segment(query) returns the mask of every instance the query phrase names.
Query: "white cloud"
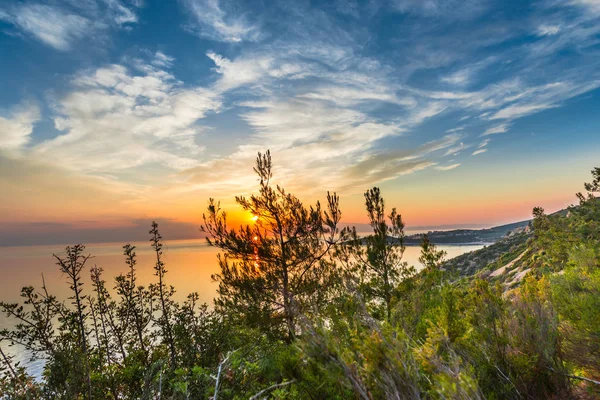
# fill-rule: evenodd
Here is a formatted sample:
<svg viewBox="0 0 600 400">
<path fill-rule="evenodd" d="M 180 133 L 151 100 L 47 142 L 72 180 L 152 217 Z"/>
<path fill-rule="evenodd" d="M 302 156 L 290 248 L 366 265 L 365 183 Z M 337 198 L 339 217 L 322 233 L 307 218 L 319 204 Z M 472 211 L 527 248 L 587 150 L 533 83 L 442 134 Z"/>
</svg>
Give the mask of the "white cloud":
<svg viewBox="0 0 600 400">
<path fill-rule="evenodd" d="M 496 83 L 492 83 L 477 91 L 461 91 L 447 92 L 420 90 L 413 90 L 412 92 L 423 97 L 444 102 L 445 107 L 451 110 L 459 110 L 463 112 L 478 113 L 478 117 L 482 119 L 495 120 L 499 119 L 512 120 L 536 113 L 551 108 L 557 107 L 566 100 L 600 87 L 600 79 L 590 79 L 589 75 L 584 77 L 579 74 L 565 74 L 564 80 L 534 85 L 528 83 L 522 78 L 508 78 Z M 492 128 L 484 134 L 502 133 L 502 127 Z"/>
<path fill-rule="evenodd" d="M 229 15 L 223 10 L 219 0 L 182 0 L 183 3 L 193 15 L 198 25 L 194 30 L 202 36 L 215 40 L 226 42 L 256 41 L 260 36 L 260 32 L 257 26 L 248 23 L 242 15 Z"/>
<path fill-rule="evenodd" d="M 464 150 L 473 146 L 467 145 L 466 145 L 462 142 L 458 143 L 460 144 L 451 147 L 447 149 L 444 155 L 444 157 L 451 156 L 455 156 L 457 155 Z"/>
<path fill-rule="evenodd" d="M 596 89 L 600 86 L 600 80 L 588 79 L 581 79 L 581 77 L 572 77 L 572 79 L 552 82 L 544 84 L 527 86 L 523 84 L 520 88 L 512 87 L 502 93 L 494 93 L 490 96 L 490 100 L 498 111 L 492 113 L 489 117 L 490 120 L 499 119 L 514 119 L 519 118 L 552 108 L 557 107 L 564 101 L 586 92 Z"/>
<path fill-rule="evenodd" d="M 121 25 L 138 22 L 138 18 L 136 14 L 131 9 L 126 7 L 117 0 L 103 0 L 108 7 L 108 11 L 110 16 L 116 24 Z"/>
<path fill-rule="evenodd" d="M 555 107 L 555 105 L 549 104 L 516 104 L 504 108 L 495 113 L 489 117 L 490 120 L 503 119 L 513 119 L 521 117 L 538 112 L 544 110 Z"/>
<path fill-rule="evenodd" d="M 409 13 L 421 16 L 430 17 L 441 17 L 451 19 L 460 19 L 464 20 L 474 18 L 481 14 L 485 9 L 487 5 L 487 1 L 483 0 L 395 0 L 393 3 L 398 10 L 405 13 Z"/>
<path fill-rule="evenodd" d="M 214 86 L 217 91 L 226 91 L 242 87 L 262 90 L 259 94 L 272 95 L 271 88 L 275 83 L 280 85 L 278 91 L 282 90 L 282 83 L 287 83 L 288 88 L 306 78 L 318 78 L 322 83 L 301 88 L 289 94 L 301 98 L 328 101 L 338 106 L 352 107 L 361 103 L 378 101 L 391 103 L 408 108 L 416 108 L 417 103 L 411 95 L 398 96 L 396 92 L 399 86 L 390 84 L 386 79 L 378 76 L 381 72 L 378 65 L 367 65 L 359 61 L 356 65 L 340 65 L 340 60 L 348 55 L 334 47 L 328 51 L 324 49 L 319 50 L 317 45 L 311 48 L 301 46 L 293 49 L 284 47 L 265 52 L 258 52 L 231 60 L 211 51 L 206 54 L 216 65 L 215 70 L 220 76 Z M 421 107 L 423 119 L 434 115 L 444 110 L 438 102 L 437 108 Z M 347 70 L 331 72 L 331 68 L 349 69 Z M 323 66 L 324 62 L 332 64 L 328 69 Z M 365 72 L 353 69 L 365 67 Z"/>
<path fill-rule="evenodd" d="M 491 127 L 484 131 L 485 132 L 481 135 L 483 136 L 504 133 L 508 131 L 508 125 L 506 124 L 502 124 L 492 127 Z"/>
<path fill-rule="evenodd" d="M 39 120 L 40 116 L 39 108 L 35 105 L 31 104 L 25 104 L 15 108 L 4 116 L 0 116 L 0 149 L 7 150 L 19 150 L 28 143 L 33 129 L 33 125 Z"/>
<path fill-rule="evenodd" d="M 36 157 L 54 161 L 63 167 L 97 175 L 112 176 L 143 165 L 178 170 L 189 168 L 200 163 L 203 147 L 195 140 L 202 130 L 195 123 L 211 111 L 218 110 L 220 106 L 219 96 L 214 92 L 200 88 L 184 88 L 166 71 L 147 65 L 144 74 L 136 75 L 122 65 L 113 65 L 83 74 L 73 81 L 73 90 L 59 101 L 54 126 L 65 133 L 37 145 L 32 150 Z"/>
<path fill-rule="evenodd" d="M 289 146 L 295 143 L 309 143 L 315 141 L 322 141 L 333 140 L 340 143 L 347 141 L 350 148 L 364 146 L 371 142 L 386 136 L 397 134 L 400 130 L 395 125 L 378 123 L 360 111 L 344 108 L 332 107 L 318 100 L 297 99 L 292 101 L 280 102 L 257 103 L 258 109 L 242 115 L 255 131 L 254 137 L 273 146 Z"/>
<path fill-rule="evenodd" d="M 94 23 L 86 18 L 73 14 L 66 13 L 58 8 L 39 4 L 25 4 L 16 9 L 12 14 L 5 13 L 4 19 L 16 25 L 22 30 L 48 45 L 62 51 L 69 50 L 73 42 L 88 34 L 90 30 L 94 30 Z"/>
<path fill-rule="evenodd" d="M 598 0 L 571 0 L 566 4 L 570 4 L 570 5 L 583 7 L 589 12 L 596 14 L 600 14 L 600 1 Z"/>
<path fill-rule="evenodd" d="M 470 78 L 472 74 L 471 70 L 467 68 L 467 69 L 460 70 L 441 78 L 441 81 L 447 83 L 454 85 L 460 86 L 468 84 Z"/>
<path fill-rule="evenodd" d="M 447 171 L 452 170 L 462 165 L 460 163 L 456 163 L 454 164 L 443 166 L 436 166 L 435 169 L 442 171 Z"/>
<path fill-rule="evenodd" d="M 274 155 L 277 167 L 276 176 L 292 190 L 300 190 L 306 193 L 322 192 L 322 187 L 332 190 L 361 191 L 370 184 L 394 178 L 403 174 L 411 173 L 436 164 L 425 157 L 454 144 L 459 138 L 455 135 L 449 135 L 441 140 L 429 143 L 417 149 L 382 152 L 376 148 L 380 138 L 398 136 L 404 130 L 396 125 L 379 123 L 361 112 L 336 107 L 315 99 L 299 98 L 289 102 L 267 102 L 246 105 L 256 108 L 243 116 L 255 132 L 237 152 L 229 156 L 186 171 L 184 175 L 191 181 L 191 187 L 204 188 L 219 180 L 218 190 L 223 194 L 252 189 L 253 181 L 250 168 L 257 152 L 270 148 Z"/>
<path fill-rule="evenodd" d="M 307 98 L 331 101 L 336 104 L 346 106 L 351 106 L 356 105 L 362 102 L 376 101 L 387 102 L 409 107 L 414 107 L 418 104 L 412 97 L 398 98 L 389 88 L 360 87 L 329 85 L 318 88 L 311 92 L 302 95 L 302 97 Z"/>
<path fill-rule="evenodd" d="M 121 4 L 118 0 L 100 0 L 76 3 L 77 7 L 70 7 L 35 3 L 31 2 L 18 4 L 0 11 L 0 19 L 12 24 L 22 31 L 47 45 L 61 51 L 68 51 L 80 40 L 85 37 L 93 37 L 97 40 L 102 38 L 99 36 L 111 26 L 120 26 L 125 24 L 137 22 L 137 16 L 135 12 Z"/>
<path fill-rule="evenodd" d="M 289 189 L 310 193 L 322 192 L 324 188 L 349 192 L 360 192 L 370 185 L 427 168 L 436 164 L 430 159 L 437 151 L 442 151 L 456 144 L 460 139 L 460 135 L 452 134 L 413 149 L 381 149 L 377 146 L 379 139 L 395 137 L 402 131 L 399 127 L 376 122 L 366 115 L 359 112 L 340 109 L 316 100 L 298 99 L 290 103 L 264 103 L 255 105 L 258 109 L 246 115 L 248 122 L 257 132 L 232 155 L 189 170 L 183 173 L 191 182 L 192 186 L 205 188 L 214 181 L 222 182 L 218 189 L 222 193 L 232 193 L 251 189 L 253 181 L 250 168 L 257 152 L 271 148 L 277 168 L 276 175 Z"/>
<path fill-rule="evenodd" d="M 473 156 L 481 154 L 487 152 L 487 149 L 483 148 L 476 150 L 472 153 Z"/>
<path fill-rule="evenodd" d="M 490 140 L 491 139 L 485 139 L 487 140 L 483 140 L 478 146 L 477 149 L 480 149 L 485 147 L 489 144 Z"/>
<path fill-rule="evenodd" d="M 213 52 L 208 52 L 207 55 L 216 65 L 215 71 L 221 76 L 216 86 L 221 90 L 225 91 L 256 82 L 262 77 L 268 74 L 274 63 L 274 59 L 269 56 L 264 56 L 248 58 L 242 58 L 232 61 L 224 57 Z"/>
<path fill-rule="evenodd" d="M 164 53 L 160 51 L 159 51 L 155 53 L 155 57 L 152 63 L 155 66 L 161 68 L 167 68 L 171 67 L 176 58 L 169 56 Z"/>
<path fill-rule="evenodd" d="M 561 29 L 559 25 L 549 25 L 543 24 L 537 27 L 537 34 L 540 36 L 550 36 L 555 35 L 559 33 Z"/>
<path fill-rule="evenodd" d="M 365 179 L 372 179 L 371 183 L 389 179 L 435 165 L 429 158 L 435 152 L 456 145 L 461 136 L 453 134 L 419 148 L 381 155 L 379 145 L 382 139 L 396 137 L 444 111 L 447 106 L 441 101 L 417 100 L 399 85 L 392 82 L 381 65 L 359 57 L 352 57 L 349 51 L 335 47 L 315 46 L 275 47 L 229 59 L 213 52 L 207 54 L 215 63 L 219 76 L 212 88 L 221 93 L 240 88 L 251 88 L 252 99 L 235 104 L 248 109 L 240 115 L 250 127 L 252 133 L 245 137 L 245 142 L 235 153 L 190 169 L 182 174 L 193 182 L 187 187 L 198 189 L 219 180 L 219 190 L 223 193 L 252 185 L 251 166 L 257 152 L 269 148 L 277 158 L 278 176 L 284 179 L 293 177 L 293 186 L 312 191 L 325 187 L 331 188 L 364 189 Z M 381 106 L 388 102 L 399 110 L 398 118 L 384 122 L 370 115 L 368 109 Z"/>
</svg>

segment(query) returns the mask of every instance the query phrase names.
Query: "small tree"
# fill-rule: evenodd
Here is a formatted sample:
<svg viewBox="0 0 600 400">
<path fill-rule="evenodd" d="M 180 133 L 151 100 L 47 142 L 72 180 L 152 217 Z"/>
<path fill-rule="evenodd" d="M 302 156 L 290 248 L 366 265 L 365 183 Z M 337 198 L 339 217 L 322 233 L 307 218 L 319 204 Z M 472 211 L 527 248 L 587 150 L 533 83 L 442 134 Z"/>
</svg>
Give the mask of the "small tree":
<svg viewBox="0 0 600 400">
<path fill-rule="evenodd" d="M 339 199 L 335 194 L 327 196 L 327 211 L 323 210 L 319 202 L 314 206 L 307 207 L 296 197 L 279 186 L 272 187 L 272 164 L 270 151 L 263 155 L 259 152 L 254 170 L 260 179 L 259 193 L 248 198 L 241 196 L 236 197 L 236 202 L 255 217 L 255 224 L 231 230 L 227 224 L 226 213 L 220 209 L 219 203 L 211 199 L 201 230 L 208 234 L 208 243 L 224 251 L 218 258 L 222 273 L 212 276 L 219 284 L 219 296 L 216 302 L 217 307 L 228 311 L 230 315 L 239 315 L 247 322 L 277 336 L 292 340 L 296 334 L 296 317 L 299 311 L 306 313 L 313 306 L 320 307 L 331 282 L 334 264 L 325 259 L 339 235 L 337 225 L 340 219 Z"/>
<path fill-rule="evenodd" d="M 175 291 L 173 286 L 167 286 L 164 279 L 167 272 L 164 262 L 162 260 L 163 253 L 162 249 L 163 245 L 162 241 L 162 237 L 159 232 L 157 223 L 153 220 L 150 232 L 151 236 L 150 242 L 156 256 L 156 262 L 154 268 L 155 274 L 158 278 L 158 283 L 151 285 L 151 291 L 157 294 L 159 302 L 160 311 L 160 315 L 155 321 L 161 332 L 163 342 L 168 348 L 172 370 L 176 368 L 177 362 L 175 344 L 173 335 L 172 320 L 175 305 L 171 297 Z"/>
<path fill-rule="evenodd" d="M 151 320 L 153 307 L 151 297 L 145 287 L 137 285 L 137 255 L 135 251 L 135 246 L 126 243 L 123 248 L 129 270 L 125 275 L 121 274 L 115 278 L 115 288 L 116 292 L 121 298 L 116 310 L 120 321 L 124 321 L 127 339 L 130 352 L 135 349 L 141 350 L 144 366 L 147 362 L 148 356 L 148 348 L 147 329 Z"/>
<path fill-rule="evenodd" d="M 419 262 L 424 266 L 425 270 L 429 272 L 434 271 L 439 269 L 440 265 L 444 262 L 444 258 L 446 257 L 447 253 L 442 250 L 437 250 L 437 246 L 431 242 L 428 235 L 424 234 L 422 239 L 421 248 L 421 254 L 419 258 Z"/>
<path fill-rule="evenodd" d="M 580 201 L 580 206 L 575 208 L 571 208 L 571 212 L 576 215 L 578 221 L 572 223 L 577 232 L 583 240 L 596 242 L 600 241 L 600 166 L 591 171 L 592 177 L 592 182 L 584 184 L 586 194 L 578 193 L 577 195 Z"/>
<path fill-rule="evenodd" d="M 117 305 L 106 288 L 106 282 L 102 277 L 103 269 L 99 267 L 95 266 L 90 269 L 92 285 L 94 291 L 96 295 L 96 306 L 102 330 L 105 349 L 108 365 L 115 361 L 113 348 L 115 347 L 124 362 L 126 355 L 124 342 L 124 338 L 126 326 L 126 321 L 117 319 Z"/>
<path fill-rule="evenodd" d="M 92 399 L 91 376 L 89 361 L 89 354 L 86 323 L 87 315 L 86 306 L 84 302 L 87 296 L 83 294 L 83 284 L 81 274 L 91 256 L 92 255 L 84 255 L 85 246 L 81 244 L 66 247 L 66 257 L 62 257 L 58 255 L 54 256 L 61 271 L 67 276 L 72 294 L 73 295 L 68 298 L 72 300 L 72 305 L 76 308 L 73 312 L 73 316 L 75 320 L 76 334 L 79 342 L 84 369 L 87 381 L 87 398 Z"/>
<path fill-rule="evenodd" d="M 363 238 L 359 238 L 354 229 L 348 235 L 353 239 L 346 242 L 338 254 L 338 258 L 343 259 L 350 271 L 359 281 L 359 286 L 367 303 L 374 307 L 376 314 L 383 314 L 383 319 L 390 321 L 394 295 L 396 288 L 400 281 L 414 275 L 414 268 L 402 261 L 404 250 L 404 224 L 400 215 L 394 207 L 386 219 L 384 200 L 381 196 L 380 189 L 375 187 L 365 192 L 365 204 L 370 225 L 373 230 L 373 234 Z"/>
<path fill-rule="evenodd" d="M 592 182 L 586 183 L 585 182 L 584 187 L 587 193 L 586 194 L 578 193 L 577 196 L 582 204 L 589 200 L 593 200 L 597 199 L 596 193 L 600 193 L 600 167 L 596 167 L 591 171 L 592 177 Z"/>
</svg>

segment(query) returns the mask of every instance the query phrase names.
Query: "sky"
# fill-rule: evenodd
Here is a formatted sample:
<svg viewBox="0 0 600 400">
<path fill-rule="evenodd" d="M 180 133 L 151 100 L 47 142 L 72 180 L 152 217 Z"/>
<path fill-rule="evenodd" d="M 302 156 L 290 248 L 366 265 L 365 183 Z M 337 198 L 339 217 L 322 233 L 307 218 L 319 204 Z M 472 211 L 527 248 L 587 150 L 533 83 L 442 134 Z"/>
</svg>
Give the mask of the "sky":
<svg viewBox="0 0 600 400">
<path fill-rule="evenodd" d="M 0 0 L 0 245 L 137 240 L 147 234 L 149 220 L 159 220 L 166 238 L 196 238 L 209 197 L 220 201 L 235 223 L 246 223 L 249 217 L 234 206 L 234 195 L 254 193 L 259 183 L 252 170 L 257 152 L 272 151 L 275 180 L 309 204 L 324 199 L 328 190 L 338 192 L 345 223 L 366 223 L 362 192 L 379 185 L 389 207 L 396 206 L 409 228 L 466 226 L 481 227 L 527 219 L 535 205 L 554 211 L 570 205 L 600 157 L 600 0 L 383 0 L 379 1 L 227 0 L 34 0 L 14 1 Z"/>
</svg>

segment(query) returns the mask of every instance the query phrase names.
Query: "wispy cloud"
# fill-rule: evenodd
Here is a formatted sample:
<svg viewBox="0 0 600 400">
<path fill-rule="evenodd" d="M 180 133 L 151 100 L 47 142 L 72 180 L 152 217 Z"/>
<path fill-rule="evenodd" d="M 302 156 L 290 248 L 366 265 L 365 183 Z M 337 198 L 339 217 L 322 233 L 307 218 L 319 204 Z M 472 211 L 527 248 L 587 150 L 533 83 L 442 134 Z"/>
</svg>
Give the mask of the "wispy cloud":
<svg viewBox="0 0 600 400">
<path fill-rule="evenodd" d="M 456 164 L 452 164 L 443 166 L 437 166 L 434 168 L 440 171 L 447 171 L 452 170 L 457 168 L 462 165 L 459 163 L 454 163 Z"/>
<path fill-rule="evenodd" d="M 485 147 L 490 143 L 490 139 L 486 139 L 482 141 L 477 147 L 479 149 L 481 149 Z"/>
<path fill-rule="evenodd" d="M 159 68 L 167 68 L 171 67 L 176 58 L 169 56 L 164 53 L 160 51 L 159 51 L 155 53 L 154 61 L 153 59 L 152 63 L 153 65 Z"/>
<path fill-rule="evenodd" d="M 32 2 L 27 2 L 13 5 L 0 10 L 0 19 L 13 25 L 26 34 L 60 51 L 66 51 L 71 49 L 73 45 L 83 38 L 97 35 L 106 30 L 112 25 L 120 26 L 124 24 L 137 22 L 137 17 L 134 11 L 126 7 L 117 0 L 99 0 L 79 3 L 77 7 L 73 7 L 68 4 L 43 4 Z"/>
<path fill-rule="evenodd" d="M 538 35 L 543 36 L 550 36 L 555 35 L 559 33 L 561 29 L 559 25 L 551 25 L 543 24 L 539 26 L 538 25 L 537 31 Z"/>
<path fill-rule="evenodd" d="M 193 32 L 213 40 L 235 43 L 245 41 L 256 41 L 260 36 L 260 30 L 257 26 L 248 22 L 243 14 L 229 14 L 223 10 L 221 0 L 181 0 L 184 5 L 192 14 L 195 20 L 191 28 Z"/>
<path fill-rule="evenodd" d="M 118 0 L 103 0 L 107 7 L 107 14 L 116 24 L 121 25 L 138 22 L 138 17 L 132 9 L 125 6 Z"/>
<path fill-rule="evenodd" d="M 493 120 L 500 119 L 513 119 L 518 118 L 538 112 L 544 110 L 555 107 L 555 105 L 547 103 L 543 104 L 521 104 L 511 105 L 504 108 L 491 115 L 489 119 Z"/>
<path fill-rule="evenodd" d="M 486 148 L 483 148 L 475 150 L 472 154 L 474 156 L 487 152 L 487 149 Z"/>
<path fill-rule="evenodd" d="M 0 115 L 0 150 L 19 150 L 28 143 L 33 129 L 33 125 L 40 119 L 40 111 L 38 106 L 34 104 L 24 104 L 14 108 L 14 109 L 4 115 Z"/>
<path fill-rule="evenodd" d="M 202 88 L 182 89 L 170 73 L 148 64 L 142 74 L 137 74 L 126 66 L 113 65 L 86 72 L 73 81 L 73 90 L 61 99 L 57 107 L 58 115 L 54 120 L 56 128 L 65 133 L 31 148 L 37 158 L 58 160 L 58 164 L 68 168 L 104 176 L 114 176 L 123 171 L 145 165 L 151 165 L 172 170 L 179 170 L 196 165 L 204 147 L 195 142 L 202 129 L 194 124 L 209 112 L 219 109 L 221 103 L 216 93 Z M 163 63 L 165 58 L 159 55 L 158 60 Z"/>
<path fill-rule="evenodd" d="M 508 125 L 506 124 L 500 124 L 502 125 L 497 125 L 489 128 L 485 130 L 482 136 L 486 136 L 491 135 L 504 133 L 508 131 Z"/>
<path fill-rule="evenodd" d="M 447 149 L 444 155 L 445 157 L 450 156 L 455 156 L 459 155 L 463 150 L 473 147 L 470 145 L 466 145 L 462 142 L 461 142 L 457 145 L 455 145 Z"/>
<path fill-rule="evenodd" d="M 481 14 L 486 9 L 488 1 L 482 0 L 396 0 L 393 3 L 396 8 L 402 12 L 420 15 L 420 16 L 459 19 L 469 19 L 474 18 Z"/>
<path fill-rule="evenodd" d="M 463 69 L 441 78 L 441 81 L 447 83 L 455 85 L 464 85 L 468 83 L 472 73 L 471 69 Z"/>
<path fill-rule="evenodd" d="M 42 42 L 58 50 L 66 51 L 70 49 L 73 42 L 88 34 L 89 30 L 94 28 L 93 23 L 86 18 L 73 14 L 67 13 L 58 8 L 39 4 L 26 4 L 17 8 L 11 13 L 6 13 L 4 17 L 5 20 L 14 24 L 23 31 L 31 35 Z"/>
<path fill-rule="evenodd" d="M 248 85 L 253 85 L 259 82 L 263 78 L 267 79 L 278 78 L 289 78 L 295 75 L 300 77 L 306 72 L 298 65 L 287 63 L 279 57 L 279 59 L 268 53 L 255 55 L 248 57 L 243 56 L 233 61 L 211 51 L 206 54 L 216 65 L 214 71 L 218 73 L 220 77 L 215 86 L 221 91 L 225 91 Z"/>
<path fill-rule="evenodd" d="M 586 9 L 586 11 L 596 14 L 600 14 L 600 2 L 597 0 L 570 0 L 565 4 L 568 4 L 582 7 Z"/>
</svg>

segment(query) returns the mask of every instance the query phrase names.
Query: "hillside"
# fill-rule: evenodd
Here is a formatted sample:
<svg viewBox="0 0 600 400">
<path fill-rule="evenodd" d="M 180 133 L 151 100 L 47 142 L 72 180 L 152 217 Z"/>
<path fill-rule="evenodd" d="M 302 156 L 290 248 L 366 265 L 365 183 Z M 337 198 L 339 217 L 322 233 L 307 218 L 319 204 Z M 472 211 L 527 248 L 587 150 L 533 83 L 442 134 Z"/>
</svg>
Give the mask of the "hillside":
<svg viewBox="0 0 600 400">
<path fill-rule="evenodd" d="M 494 242 L 478 250 L 466 253 L 443 262 L 442 268 L 456 272 L 461 276 L 472 276 L 477 275 L 495 282 L 499 281 L 507 288 L 515 286 L 525 275 L 531 269 L 526 259 L 540 251 L 533 243 L 529 243 L 533 236 L 533 219 L 488 229 L 483 231 L 491 231 L 499 234 L 510 228 L 508 232 Z M 568 221 L 569 209 L 564 209 L 545 216 L 554 223 Z M 588 204 L 597 203 L 597 200 L 593 200 Z M 580 207 L 573 207 L 572 210 L 578 210 Z M 489 238 L 493 237 L 491 233 L 487 233 Z"/>
<path fill-rule="evenodd" d="M 485 269 L 492 271 L 503 266 L 517 258 L 527 248 L 527 241 L 532 235 L 530 230 L 522 230 L 511 233 L 496 242 L 478 250 L 460 255 L 445 262 L 442 266 L 445 270 L 456 271 L 462 276 L 471 276 Z"/>
<path fill-rule="evenodd" d="M 504 238 L 508 235 L 527 231 L 532 221 L 530 220 L 521 221 L 484 229 L 459 229 L 444 231 L 431 231 L 427 232 L 430 241 L 435 244 L 492 244 Z M 413 234 L 405 237 L 404 244 L 410 246 L 421 244 L 423 234 Z M 549 215 L 552 216 L 563 216 L 567 215 L 568 209 L 562 209 Z"/>
<path fill-rule="evenodd" d="M 532 220 L 527 220 L 485 229 L 461 229 L 446 231 L 431 231 L 427 233 L 431 242 L 438 244 L 463 244 L 486 243 L 493 243 L 501 239 L 511 232 L 517 229 L 525 229 Z M 405 245 L 420 245 L 422 238 L 422 233 L 406 236 L 405 241 Z"/>
</svg>

